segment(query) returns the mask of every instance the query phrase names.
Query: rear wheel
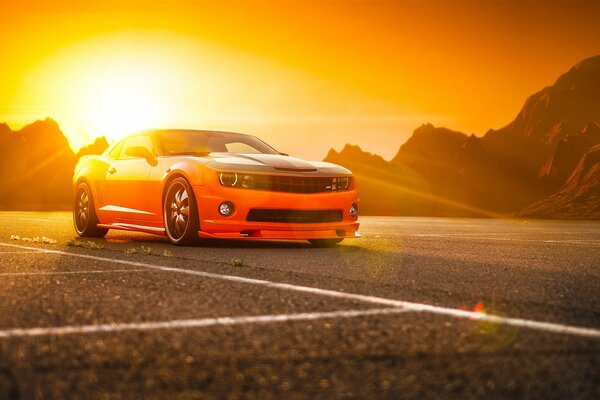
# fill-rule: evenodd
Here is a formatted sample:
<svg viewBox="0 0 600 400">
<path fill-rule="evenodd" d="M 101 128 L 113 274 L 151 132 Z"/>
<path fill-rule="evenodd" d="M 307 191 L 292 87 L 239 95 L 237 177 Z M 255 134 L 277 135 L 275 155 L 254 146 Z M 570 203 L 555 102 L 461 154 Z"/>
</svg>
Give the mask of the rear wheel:
<svg viewBox="0 0 600 400">
<path fill-rule="evenodd" d="M 192 244 L 198 241 L 199 222 L 197 208 L 193 191 L 187 180 L 182 177 L 178 177 L 169 182 L 163 200 L 163 212 L 166 234 L 169 239 L 173 244 L 180 245 L 187 245 Z"/>
<path fill-rule="evenodd" d="M 308 241 L 315 247 L 332 247 L 339 243 L 344 239 L 342 238 L 337 238 L 333 239 L 312 239 Z"/>
<path fill-rule="evenodd" d="M 93 198 L 90 187 L 87 183 L 83 182 L 77 186 L 74 199 L 73 216 L 74 226 L 76 231 L 79 236 L 88 237 L 104 237 L 108 231 L 108 229 L 97 227 L 98 221 L 96 214 Z"/>
</svg>

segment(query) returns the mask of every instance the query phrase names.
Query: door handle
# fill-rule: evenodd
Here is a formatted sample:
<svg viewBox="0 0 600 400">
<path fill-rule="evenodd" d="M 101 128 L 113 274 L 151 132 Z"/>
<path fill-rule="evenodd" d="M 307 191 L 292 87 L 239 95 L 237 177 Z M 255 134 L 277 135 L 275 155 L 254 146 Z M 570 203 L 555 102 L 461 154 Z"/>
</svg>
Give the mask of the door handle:
<svg viewBox="0 0 600 400">
<path fill-rule="evenodd" d="M 115 173 L 117 171 L 114 167 L 108 171 L 111 175 Z"/>
</svg>

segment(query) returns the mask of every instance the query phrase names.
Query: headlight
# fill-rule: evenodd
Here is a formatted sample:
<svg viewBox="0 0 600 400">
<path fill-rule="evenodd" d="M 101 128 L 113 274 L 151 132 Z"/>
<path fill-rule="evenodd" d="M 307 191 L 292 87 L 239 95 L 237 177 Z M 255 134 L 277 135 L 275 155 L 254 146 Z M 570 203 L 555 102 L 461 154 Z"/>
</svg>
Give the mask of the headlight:
<svg viewBox="0 0 600 400">
<path fill-rule="evenodd" d="M 235 173 L 231 173 L 221 172 L 219 175 L 219 180 L 221 184 L 221 185 L 231 187 L 235 186 L 238 181 L 238 175 Z"/>
<path fill-rule="evenodd" d="M 355 203 L 353 203 L 350 208 L 349 211 L 349 213 L 350 217 L 355 218 L 357 217 L 358 213 L 358 205 Z"/>
<path fill-rule="evenodd" d="M 254 177 L 251 175 L 242 175 L 241 178 L 241 187 L 246 189 L 250 189 L 254 188 Z"/>
<path fill-rule="evenodd" d="M 335 188 L 338 190 L 344 190 L 348 189 L 349 185 L 350 179 L 349 177 L 337 177 L 339 178 L 334 178 L 335 184 Z"/>
</svg>

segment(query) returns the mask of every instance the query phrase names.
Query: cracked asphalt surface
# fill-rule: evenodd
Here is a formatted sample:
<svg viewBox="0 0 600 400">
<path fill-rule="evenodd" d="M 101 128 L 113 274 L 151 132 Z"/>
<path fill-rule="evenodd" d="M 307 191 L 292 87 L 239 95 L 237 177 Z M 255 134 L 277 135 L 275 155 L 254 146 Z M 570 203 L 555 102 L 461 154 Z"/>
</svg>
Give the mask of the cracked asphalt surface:
<svg viewBox="0 0 600 400">
<path fill-rule="evenodd" d="M 450 309 L 479 310 L 488 314 L 587 328 L 600 333 L 600 222 L 505 221 L 460 219 L 361 217 L 361 240 L 347 240 L 334 248 L 312 248 L 305 242 L 207 241 L 193 247 L 173 247 L 162 237 L 112 230 L 105 239 L 93 239 L 102 249 L 67 246 L 75 236 L 69 213 L 1 212 L 0 221 L 0 399 L 227 398 L 343 398 L 600 398 L 600 336 L 587 337 L 423 312 L 345 317 L 318 317 L 319 313 L 382 308 L 362 301 L 270 287 L 145 267 L 149 265 L 263 280 L 432 305 Z M 183 322 L 229 317 L 286 316 L 310 313 L 305 319 L 186 327 Z M 109 326 L 104 332 L 52 333 L 52 328 L 98 326 Z M 170 321 L 175 325 L 164 328 L 115 330 L 110 327 Z M 57 243 L 28 241 L 42 235 Z M 241 260 L 243 266 L 232 266 L 232 259 Z M 80 258 L 72 254 L 92 255 L 97 258 Z"/>
</svg>

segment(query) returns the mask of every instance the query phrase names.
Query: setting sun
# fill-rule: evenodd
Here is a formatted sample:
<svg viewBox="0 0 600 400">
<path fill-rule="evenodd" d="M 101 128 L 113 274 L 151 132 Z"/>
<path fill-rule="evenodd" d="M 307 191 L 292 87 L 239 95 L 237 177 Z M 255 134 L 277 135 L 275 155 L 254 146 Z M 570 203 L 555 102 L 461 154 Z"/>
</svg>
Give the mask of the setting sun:
<svg viewBox="0 0 600 400">
<path fill-rule="evenodd" d="M 82 111 L 83 117 L 82 119 L 91 132 L 104 135 L 110 141 L 117 139 L 125 134 L 138 130 L 153 128 L 167 119 L 169 108 L 167 93 L 158 93 L 160 88 L 152 85 L 150 80 L 135 82 L 136 71 L 132 69 L 131 71 L 123 71 L 123 76 L 105 77 L 106 81 L 102 80 L 92 80 L 86 86 L 83 94 L 85 106 Z M 160 76 L 154 78 L 159 81 Z"/>
<path fill-rule="evenodd" d="M 179 37 L 173 35 L 125 32 L 89 39 L 61 49 L 30 70 L 17 95 L 18 102 L 38 102 L 44 105 L 39 107 L 58 118 L 67 132 L 71 132 L 69 138 L 72 147 L 78 148 L 94 137 L 105 136 L 110 142 L 132 131 L 181 123 L 182 112 L 190 101 L 185 87 L 196 84 L 199 79 L 192 79 L 189 68 L 192 63 L 188 54 L 194 54 L 189 44 Z M 144 41 L 150 38 L 150 44 Z"/>
</svg>

